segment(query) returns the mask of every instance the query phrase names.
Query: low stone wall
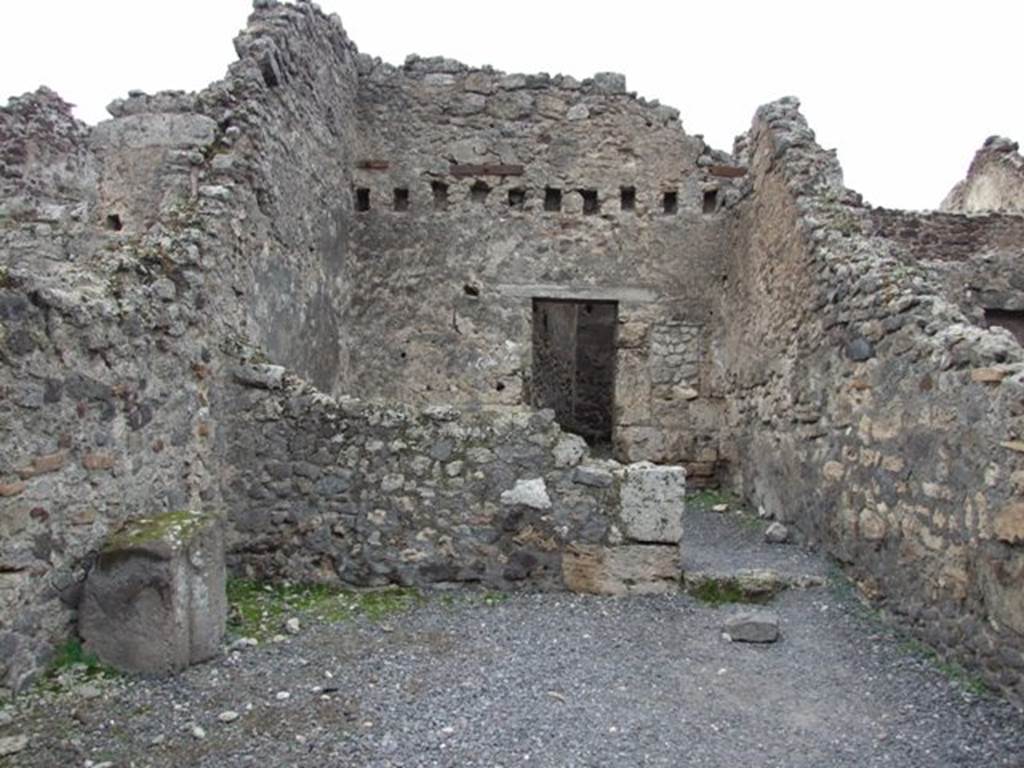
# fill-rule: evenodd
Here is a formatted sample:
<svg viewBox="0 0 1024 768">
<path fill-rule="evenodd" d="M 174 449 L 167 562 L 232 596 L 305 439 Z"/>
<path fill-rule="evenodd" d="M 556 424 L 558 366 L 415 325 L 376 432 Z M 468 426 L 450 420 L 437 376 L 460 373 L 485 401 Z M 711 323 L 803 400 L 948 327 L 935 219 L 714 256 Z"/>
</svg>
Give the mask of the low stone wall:
<svg viewBox="0 0 1024 768">
<path fill-rule="evenodd" d="M 1024 241 L 1024 216 L 1016 214 L 989 213 L 970 215 L 936 212 L 926 213 L 875 208 L 868 211 L 868 225 L 864 234 L 892 241 L 905 247 L 894 253 L 910 264 L 919 261 L 953 261 L 966 260 L 980 252 L 1003 249 L 1019 249 Z"/>
<path fill-rule="evenodd" d="M 343 582 L 360 585 L 395 583 L 478 582 L 501 588 L 521 587 L 562 588 L 562 554 L 570 544 L 603 547 L 655 539 L 675 549 L 683 500 L 679 483 L 675 522 L 657 517 L 673 499 L 633 478 L 652 464 L 622 467 L 614 462 L 587 462 L 585 441 L 561 431 L 550 412 L 519 409 L 460 411 L 446 405 L 415 409 L 328 397 L 276 366 L 242 365 L 225 393 L 228 413 L 223 452 L 229 467 L 224 493 L 230 523 L 229 548 L 231 565 L 254 577 Z"/>
</svg>

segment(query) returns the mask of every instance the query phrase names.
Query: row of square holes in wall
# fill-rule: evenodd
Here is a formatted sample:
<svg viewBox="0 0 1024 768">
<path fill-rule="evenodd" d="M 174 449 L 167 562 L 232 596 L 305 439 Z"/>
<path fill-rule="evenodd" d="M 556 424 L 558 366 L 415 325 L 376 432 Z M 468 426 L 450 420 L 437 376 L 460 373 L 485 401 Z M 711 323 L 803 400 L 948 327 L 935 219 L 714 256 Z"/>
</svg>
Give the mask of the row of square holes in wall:
<svg viewBox="0 0 1024 768">
<path fill-rule="evenodd" d="M 582 198 L 584 215 L 594 215 L 600 213 L 601 205 L 597 190 L 591 189 L 575 190 Z M 431 183 L 434 210 L 444 210 L 448 208 L 449 186 L 437 181 Z M 544 211 L 557 212 L 562 210 L 562 189 L 547 187 L 544 191 Z M 409 188 L 393 188 L 392 211 L 407 212 L 410 208 Z M 620 211 L 636 211 L 636 189 L 632 187 L 620 187 Z M 357 212 L 368 212 L 371 207 L 371 192 L 370 188 L 356 187 L 354 205 Z M 485 182 L 477 182 L 470 188 L 469 197 L 472 202 L 484 204 L 493 190 Z M 508 190 L 508 206 L 513 209 L 524 209 L 528 190 L 520 187 Z M 679 204 L 678 191 L 667 191 L 662 193 L 662 213 L 673 214 L 678 212 Z M 705 214 L 712 213 L 717 209 L 717 190 L 705 190 L 703 194 L 702 209 Z"/>
</svg>

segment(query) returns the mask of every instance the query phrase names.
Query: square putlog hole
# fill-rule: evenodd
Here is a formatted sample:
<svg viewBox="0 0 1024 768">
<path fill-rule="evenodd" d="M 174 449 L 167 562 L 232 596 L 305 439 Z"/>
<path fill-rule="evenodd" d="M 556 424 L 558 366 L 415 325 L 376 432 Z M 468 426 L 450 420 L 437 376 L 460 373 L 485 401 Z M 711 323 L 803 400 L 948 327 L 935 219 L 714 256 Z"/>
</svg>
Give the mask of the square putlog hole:
<svg viewBox="0 0 1024 768">
<path fill-rule="evenodd" d="M 632 212 L 636 210 L 636 189 L 633 187 L 620 187 L 620 209 L 625 212 Z"/>
<path fill-rule="evenodd" d="M 578 191 L 582 198 L 583 208 L 583 215 L 595 215 L 599 213 L 600 209 L 600 205 L 597 190 L 593 189 L 582 189 Z"/>
<path fill-rule="evenodd" d="M 476 181 L 470 189 L 470 198 L 472 202 L 482 204 L 486 202 L 491 191 L 490 185 L 482 181 Z"/>
<path fill-rule="evenodd" d="M 513 209 L 520 210 L 524 209 L 526 200 L 526 188 L 514 188 L 509 190 L 508 195 L 508 199 L 509 207 Z"/>
<path fill-rule="evenodd" d="M 447 184 L 435 180 L 431 185 L 433 201 L 433 208 L 437 211 L 445 210 L 448 208 L 449 196 L 449 188 Z"/>
<path fill-rule="evenodd" d="M 367 188 L 357 188 L 355 191 L 355 197 L 354 204 L 356 212 L 366 212 L 370 210 L 370 190 Z"/>
<path fill-rule="evenodd" d="M 410 194 L 408 188 L 395 188 L 393 191 L 393 210 L 397 212 L 408 212 L 410 205 Z"/>
<path fill-rule="evenodd" d="M 669 215 L 676 214 L 678 211 L 678 192 L 674 191 L 666 191 L 663 195 L 663 213 Z"/>
<path fill-rule="evenodd" d="M 705 214 L 711 214 L 716 212 L 718 205 L 718 192 L 715 188 L 710 190 L 706 190 L 703 194 L 702 207 L 702 212 Z"/>
<path fill-rule="evenodd" d="M 548 212 L 559 212 L 562 208 L 562 193 L 561 189 L 548 187 L 545 189 L 544 206 L 544 210 Z"/>
</svg>

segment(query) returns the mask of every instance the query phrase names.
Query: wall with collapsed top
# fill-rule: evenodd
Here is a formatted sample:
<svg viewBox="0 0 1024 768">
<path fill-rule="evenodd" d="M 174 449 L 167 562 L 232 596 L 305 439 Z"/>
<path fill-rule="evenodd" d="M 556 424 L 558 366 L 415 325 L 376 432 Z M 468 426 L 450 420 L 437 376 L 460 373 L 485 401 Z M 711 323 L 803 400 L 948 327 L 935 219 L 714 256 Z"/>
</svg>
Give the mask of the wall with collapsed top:
<svg viewBox="0 0 1024 768">
<path fill-rule="evenodd" d="M 1009 213 L 1024 213 L 1024 159 L 1018 151 L 1019 147 L 1017 143 L 1001 136 L 990 136 L 973 159 L 966 178 L 954 186 L 941 205 L 941 210 L 950 212 L 973 213 L 997 211 Z"/>
<path fill-rule="evenodd" d="M 620 483 L 607 463 L 579 468 L 587 453 L 582 438 L 561 432 L 550 411 L 513 410 L 464 412 L 450 406 L 416 408 L 329 397 L 275 366 L 237 367 L 229 393 L 231 415 L 225 430 L 226 504 L 231 513 L 230 549 L 234 563 L 251 576 L 372 585 L 391 583 L 477 582 L 496 587 L 562 587 L 561 557 L 569 544 L 598 545 L 621 543 L 629 531 L 617 521 Z"/>
<path fill-rule="evenodd" d="M 345 336 L 339 323 L 348 287 L 344 279 L 348 210 L 354 51 L 339 23 L 306 6 L 272 6 L 258 11 L 237 43 L 240 58 L 225 78 L 198 94 L 133 95 L 110 106 L 113 119 L 91 128 L 71 118 L 69 106 L 45 88 L 0 108 L 0 435 L 4 450 L 0 456 L 0 692 L 22 688 L 73 626 L 81 581 L 103 539 L 129 518 L 190 507 L 223 510 L 221 444 L 223 360 L 268 353 L 329 388 L 344 382 L 348 365 Z"/>
<path fill-rule="evenodd" d="M 736 201 L 735 178 L 744 172 L 681 128 L 677 111 L 627 94 L 623 76 L 605 73 L 581 82 L 567 76 L 521 75 L 471 68 L 451 60 L 411 58 L 400 68 L 364 56 L 360 58 L 353 281 L 361 289 L 353 295 L 347 320 L 353 334 L 353 392 L 411 402 L 476 402 L 509 406 L 533 401 L 532 298 L 568 298 L 618 301 L 614 442 L 619 458 L 683 462 L 697 482 L 713 480 L 717 459 L 716 434 L 723 401 L 708 377 L 711 296 L 722 282 L 723 227 Z"/>
<path fill-rule="evenodd" d="M 982 329 L 960 306 L 968 306 L 961 286 L 959 296 L 952 295 L 951 272 L 930 268 L 927 259 L 947 260 L 984 288 L 983 271 L 974 268 L 994 253 L 966 248 L 961 238 L 937 237 L 924 245 L 919 234 L 931 226 L 971 231 L 976 242 L 1015 249 L 999 235 L 984 236 L 985 227 L 949 217 L 899 217 L 901 230 L 893 232 L 894 215 L 867 208 L 843 186 L 837 161 L 814 142 L 814 138 L 791 100 L 759 109 L 748 142 L 753 192 L 737 230 L 729 288 L 723 293 L 721 350 L 730 385 L 730 435 L 722 439 L 733 447 L 738 485 L 756 503 L 778 517 L 797 524 L 811 542 L 822 545 L 849 567 L 863 591 L 898 616 L 920 637 L 944 651 L 972 661 L 989 681 L 1019 696 L 1024 665 L 1024 509 L 1019 502 L 1024 467 L 1024 351 L 1011 334 L 1002 328 Z M 1020 284 L 1022 272 L 1007 261 L 1004 289 Z M 1018 230 L 1019 221 L 1000 221 L 988 234 Z M 744 316 L 744 330 L 730 320 Z"/>
</svg>

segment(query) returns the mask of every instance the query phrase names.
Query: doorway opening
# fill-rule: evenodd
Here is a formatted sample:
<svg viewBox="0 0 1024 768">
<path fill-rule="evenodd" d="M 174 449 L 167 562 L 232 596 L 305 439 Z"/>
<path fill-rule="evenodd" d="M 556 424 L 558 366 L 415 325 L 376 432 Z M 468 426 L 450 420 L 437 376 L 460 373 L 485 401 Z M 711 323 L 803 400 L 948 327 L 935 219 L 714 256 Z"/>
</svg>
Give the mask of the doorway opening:
<svg viewBox="0 0 1024 768">
<path fill-rule="evenodd" d="M 618 304 L 614 301 L 533 299 L 533 355 L 532 400 L 535 407 L 553 409 L 559 424 L 565 429 L 581 436 L 591 445 L 602 446 L 611 444 L 613 427 L 615 371 L 615 350 Z"/>
</svg>

